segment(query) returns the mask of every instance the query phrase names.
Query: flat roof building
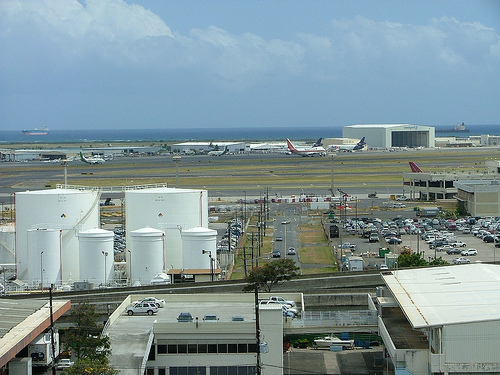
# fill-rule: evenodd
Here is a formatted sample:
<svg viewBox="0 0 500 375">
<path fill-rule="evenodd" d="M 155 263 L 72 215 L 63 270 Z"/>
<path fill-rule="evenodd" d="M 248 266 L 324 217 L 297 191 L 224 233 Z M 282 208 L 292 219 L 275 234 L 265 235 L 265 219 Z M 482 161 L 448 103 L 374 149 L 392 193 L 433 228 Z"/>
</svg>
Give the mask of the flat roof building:
<svg viewBox="0 0 500 375">
<path fill-rule="evenodd" d="M 488 216 L 500 216 L 500 179 L 496 180 L 460 180 L 454 183 L 457 190 L 456 197 L 466 212 L 472 216 L 479 216 L 483 217 Z"/>
<path fill-rule="evenodd" d="M 400 270 L 382 273 L 382 277 L 387 287 L 388 295 L 378 295 L 370 306 L 379 311 L 379 333 L 385 344 L 388 356 L 398 374 L 431 374 L 500 373 L 500 347 L 497 340 L 500 335 L 500 266 L 489 264 L 468 264 L 462 265 Z"/>
<path fill-rule="evenodd" d="M 257 324 L 255 309 L 255 297 L 253 293 L 236 293 L 218 294 L 168 294 L 155 296 L 165 300 L 165 308 L 161 308 L 155 316 L 127 316 L 123 311 L 131 302 L 148 296 L 142 295 L 129 296 L 110 317 L 106 332 L 109 336 L 112 350 L 110 362 L 121 374 L 179 375 L 184 374 L 217 375 L 230 374 L 254 375 L 259 362 L 263 375 L 283 375 L 283 331 L 285 323 L 291 325 L 291 318 L 284 318 L 280 303 L 259 306 L 259 320 Z M 282 294 L 283 298 L 299 300 L 302 308 L 303 296 L 299 293 Z M 192 321 L 178 321 L 179 313 L 190 313 Z M 259 332 L 260 347 L 257 340 L 257 332 Z M 269 295 L 262 294 L 262 298 L 269 298 Z M 209 320 L 206 315 L 216 316 Z"/>
<path fill-rule="evenodd" d="M 366 142 L 372 148 L 383 148 L 388 149 L 398 147 L 410 147 L 414 148 L 418 147 L 435 148 L 435 127 L 406 124 L 362 124 L 358 125 L 343 126 L 342 133 L 344 138 L 350 138 L 359 139 L 366 136 Z"/>
</svg>

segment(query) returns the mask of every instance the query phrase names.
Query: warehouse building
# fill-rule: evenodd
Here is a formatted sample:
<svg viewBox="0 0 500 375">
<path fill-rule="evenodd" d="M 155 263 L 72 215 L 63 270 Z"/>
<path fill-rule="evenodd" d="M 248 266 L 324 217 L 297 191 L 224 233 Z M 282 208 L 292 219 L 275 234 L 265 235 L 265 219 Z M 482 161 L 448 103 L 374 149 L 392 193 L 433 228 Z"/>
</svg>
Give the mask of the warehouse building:
<svg viewBox="0 0 500 375">
<path fill-rule="evenodd" d="M 359 139 L 366 136 L 366 142 L 372 148 L 386 148 L 384 149 L 409 147 L 414 148 L 420 147 L 431 148 L 435 148 L 435 128 L 426 126 L 405 124 L 364 124 L 362 125 L 352 125 L 343 127 L 343 137 L 348 138 Z"/>
<path fill-rule="evenodd" d="M 483 180 L 461 180 L 454 183 L 457 190 L 456 198 L 458 199 L 459 204 L 463 206 L 464 210 L 472 216 L 482 216 L 480 217 L 493 216 L 495 217 L 500 215 L 500 180 L 491 180 L 487 181 Z"/>
<path fill-rule="evenodd" d="M 400 270 L 382 273 L 387 289 L 378 291 L 377 297 L 369 301 L 370 307 L 379 312 L 379 333 L 384 342 L 389 360 L 393 364 L 396 374 L 500 374 L 500 348 L 498 341 L 500 328 L 500 265 L 479 264 Z"/>
</svg>

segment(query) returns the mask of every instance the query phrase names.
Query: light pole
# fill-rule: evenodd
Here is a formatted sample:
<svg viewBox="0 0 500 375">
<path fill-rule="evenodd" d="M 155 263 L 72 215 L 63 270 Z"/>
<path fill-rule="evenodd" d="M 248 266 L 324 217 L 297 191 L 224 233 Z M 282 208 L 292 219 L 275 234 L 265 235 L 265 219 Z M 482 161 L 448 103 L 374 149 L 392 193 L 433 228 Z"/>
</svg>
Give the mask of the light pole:
<svg viewBox="0 0 500 375">
<path fill-rule="evenodd" d="M 214 277 L 213 260 L 212 256 L 211 251 L 207 250 L 202 250 L 202 254 L 208 254 L 209 256 L 210 261 L 210 265 L 211 281 L 213 281 Z"/>
<path fill-rule="evenodd" d="M 130 286 L 133 286 L 132 273 L 132 264 L 131 251 L 129 250 L 127 250 L 129 255 L 129 267 L 130 269 L 129 274 L 130 282 Z"/>
<path fill-rule="evenodd" d="M 107 260 L 108 252 L 101 251 L 104 256 L 104 284 L 106 287 L 107 283 Z"/>
<path fill-rule="evenodd" d="M 44 251 L 41 251 L 40 254 L 40 266 L 41 282 L 41 286 L 40 288 L 43 292 L 43 255 Z"/>
<path fill-rule="evenodd" d="M 287 243 L 287 224 L 289 224 L 289 221 L 287 220 L 281 222 L 284 227 L 284 256 L 286 259 L 287 255 L 287 250 L 288 252 Z"/>
<path fill-rule="evenodd" d="M 173 156 L 173 160 L 176 165 L 176 188 L 179 188 L 179 164 L 181 157 L 182 156 L 175 155 L 177 156 Z"/>
</svg>

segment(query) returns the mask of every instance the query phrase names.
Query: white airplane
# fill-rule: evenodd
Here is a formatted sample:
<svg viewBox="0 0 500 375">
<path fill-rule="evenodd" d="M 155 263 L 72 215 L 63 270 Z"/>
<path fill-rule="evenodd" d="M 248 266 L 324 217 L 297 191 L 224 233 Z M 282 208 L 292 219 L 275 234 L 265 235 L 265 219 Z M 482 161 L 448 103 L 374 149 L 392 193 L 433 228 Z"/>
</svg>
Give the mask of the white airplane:
<svg viewBox="0 0 500 375">
<path fill-rule="evenodd" d="M 353 145 L 333 145 L 331 146 L 332 150 L 337 151 L 349 151 L 347 152 L 355 151 L 363 149 L 366 144 L 365 139 L 365 137 L 363 137 L 359 142 Z"/>
<path fill-rule="evenodd" d="M 305 157 L 310 156 L 326 156 L 326 150 L 321 146 L 316 145 L 321 142 L 320 141 L 315 143 L 312 147 L 304 147 L 294 146 L 292 142 L 287 138 L 286 140 L 289 152 L 290 153 L 297 154 Z"/>
<path fill-rule="evenodd" d="M 228 153 L 228 147 L 226 146 L 224 150 L 213 150 L 207 153 L 209 154 L 206 155 L 213 156 L 220 156 L 224 155 Z"/>
<path fill-rule="evenodd" d="M 101 164 L 105 163 L 105 159 L 95 156 L 85 157 L 81 151 L 80 153 L 80 158 L 82 162 L 89 164 Z"/>
</svg>

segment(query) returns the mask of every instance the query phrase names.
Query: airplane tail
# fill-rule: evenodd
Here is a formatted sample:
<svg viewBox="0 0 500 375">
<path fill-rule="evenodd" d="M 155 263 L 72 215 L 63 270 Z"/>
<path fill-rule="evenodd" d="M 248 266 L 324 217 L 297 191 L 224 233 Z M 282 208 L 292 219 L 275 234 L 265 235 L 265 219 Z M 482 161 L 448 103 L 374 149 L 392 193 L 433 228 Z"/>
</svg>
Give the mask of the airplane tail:
<svg viewBox="0 0 500 375">
<path fill-rule="evenodd" d="M 313 145 L 313 147 L 319 147 L 323 145 L 322 140 L 324 138 L 319 138 Z"/>
<path fill-rule="evenodd" d="M 364 146 L 366 144 L 365 141 L 365 137 L 361 137 L 363 138 L 358 142 L 358 146 Z"/>
<path fill-rule="evenodd" d="M 85 163 L 89 163 L 88 162 L 83 155 L 82 151 L 81 153 L 80 151 L 80 160 Z"/>
<path fill-rule="evenodd" d="M 423 173 L 423 172 L 414 162 L 410 161 L 409 163 L 412 173 Z"/>
<path fill-rule="evenodd" d="M 286 140 L 289 151 L 293 152 L 297 150 L 296 149 L 290 140 L 287 138 Z"/>
</svg>

